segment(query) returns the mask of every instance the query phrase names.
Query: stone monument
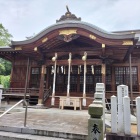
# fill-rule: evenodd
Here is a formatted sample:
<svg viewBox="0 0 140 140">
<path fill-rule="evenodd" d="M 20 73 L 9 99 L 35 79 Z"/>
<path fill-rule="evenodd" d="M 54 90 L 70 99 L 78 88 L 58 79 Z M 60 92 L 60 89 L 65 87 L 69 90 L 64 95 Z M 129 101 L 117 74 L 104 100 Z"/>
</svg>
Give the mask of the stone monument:
<svg viewBox="0 0 140 140">
<path fill-rule="evenodd" d="M 90 117 L 88 121 L 88 140 L 103 140 L 104 136 L 104 117 L 103 119 L 104 115 L 104 96 L 105 98 L 104 91 L 104 84 L 102 83 L 97 83 L 96 86 L 96 90 L 94 98 L 95 98 L 92 104 L 89 105 L 88 112 L 90 116 Z"/>
</svg>

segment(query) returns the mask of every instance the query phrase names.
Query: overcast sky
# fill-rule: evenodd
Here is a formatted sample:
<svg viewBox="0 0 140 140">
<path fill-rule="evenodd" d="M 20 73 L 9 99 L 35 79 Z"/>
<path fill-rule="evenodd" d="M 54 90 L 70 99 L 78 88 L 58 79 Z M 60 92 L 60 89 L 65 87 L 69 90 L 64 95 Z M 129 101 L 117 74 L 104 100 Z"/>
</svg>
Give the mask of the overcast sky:
<svg viewBox="0 0 140 140">
<path fill-rule="evenodd" d="M 18 40 L 25 40 L 27 36 L 28 37 L 38 33 L 45 28 L 50 25 L 55 23 L 57 19 L 59 19 L 66 11 L 66 5 L 68 5 L 71 12 L 77 16 L 82 18 L 82 21 L 85 21 L 93 24 L 108 31 L 127 30 L 140 29 L 140 0 L 0 0 L 0 23 L 2 23 L 5 28 L 13 35 L 13 40 L 17 41 Z"/>
</svg>

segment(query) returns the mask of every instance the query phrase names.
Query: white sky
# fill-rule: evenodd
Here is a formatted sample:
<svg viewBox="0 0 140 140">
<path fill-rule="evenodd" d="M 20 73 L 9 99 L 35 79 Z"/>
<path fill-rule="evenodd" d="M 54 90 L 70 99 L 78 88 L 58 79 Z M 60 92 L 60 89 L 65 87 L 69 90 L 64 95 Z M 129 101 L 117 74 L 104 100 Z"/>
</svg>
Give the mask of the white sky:
<svg viewBox="0 0 140 140">
<path fill-rule="evenodd" d="M 38 33 L 45 28 L 50 25 L 55 23 L 57 18 L 58 20 L 66 11 L 66 5 L 68 5 L 71 12 L 77 16 L 82 18 L 82 21 L 85 21 L 95 25 L 103 29 L 108 31 L 127 30 L 140 29 L 140 0 L 0 0 L 0 21 L 3 25 L 13 36 L 12 40 L 25 40 L 25 37 L 28 37 Z"/>
</svg>

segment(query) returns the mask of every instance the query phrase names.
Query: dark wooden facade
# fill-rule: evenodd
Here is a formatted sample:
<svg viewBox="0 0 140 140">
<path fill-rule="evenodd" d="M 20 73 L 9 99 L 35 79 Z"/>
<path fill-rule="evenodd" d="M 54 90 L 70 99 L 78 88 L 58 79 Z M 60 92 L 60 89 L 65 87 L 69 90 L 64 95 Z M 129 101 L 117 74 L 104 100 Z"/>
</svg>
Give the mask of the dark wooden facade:
<svg viewBox="0 0 140 140">
<path fill-rule="evenodd" d="M 101 82 L 105 83 L 106 87 L 106 98 L 110 98 L 111 95 L 116 93 L 116 87 L 121 84 L 124 84 L 130 86 L 130 59 L 132 61 L 131 65 L 132 73 L 132 90 L 136 97 L 138 96 L 140 91 L 140 46 L 138 39 L 140 38 L 135 37 L 135 33 L 128 32 L 110 33 L 103 30 L 93 25 L 80 21 L 80 18 L 78 18 L 67 10 L 66 14 L 59 19 L 56 24 L 53 25 L 43 31 L 34 37 L 28 40 L 22 41 L 12 41 L 12 44 L 10 48 L 0 48 L 0 57 L 11 61 L 13 65 L 11 75 L 10 88 L 25 88 L 25 85 L 30 88 L 39 88 L 39 94 L 38 92 L 39 100 L 43 98 L 44 89 L 48 89 L 50 86 L 53 87 L 53 79 L 54 63 L 52 59 L 57 52 L 56 82 L 55 85 L 55 95 L 57 99 L 60 96 L 66 96 L 67 89 L 68 71 L 68 65 L 69 53 L 73 54 L 72 55 L 70 81 L 70 96 L 74 96 L 83 97 L 83 85 L 84 69 L 83 67 L 84 63 L 82 59 L 85 51 L 87 54 L 87 58 L 86 65 L 87 63 L 86 82 L 86 89 L 87 105 L 94 99 L 89 97 L 93 97 L 95 90 L 95 84 Z M 45 104 L 49 106 L 51 104 L 49 99 Z M 29 74 L 26 78 L 27 71 L 27 67 L 29 70 Z M 56 101 L 56 107 L 59 101 Z M 27 63 L 29 58 L 29 66 Z M 25 82 L 27 77 L 27 83 Z M 131 54 L 131 58 L 129 58 Z"/>
</svg>

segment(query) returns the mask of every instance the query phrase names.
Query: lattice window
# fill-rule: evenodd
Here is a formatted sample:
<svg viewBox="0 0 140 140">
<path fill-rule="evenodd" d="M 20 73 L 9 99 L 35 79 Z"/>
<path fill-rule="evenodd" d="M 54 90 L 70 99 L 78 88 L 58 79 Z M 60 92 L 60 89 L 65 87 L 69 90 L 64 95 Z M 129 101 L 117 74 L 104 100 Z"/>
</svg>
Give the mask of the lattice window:
<svg viewBox="0 0 140 140">
<path fill-rule="evenodd" d="M 111 91 L 111 77 L 112 73 L 111 70 L 111 66 L 108 66 L 107 64 L 106 69 L 106 89 L 107 91 Z"/>
<path fill-rule="evenodd" d="M 98 75 L 98 74 L 101 75 L 101 66 L 95 66 L 94 71 L 94 73 Z"/>
<path fill-rule="evenodd" d="M 78 66 L 71 66 L 71 73 L 74 74 L 78 74 Z"/>
<path fill-rule="evenodd" d="M 71 73 L 70 82 L 70 91 L 72 92 L 76 92 L 77 90 L 77 75 L 72 75 Z"/>
<path fill-rule="evenodd" d="M 40 68 L 32 68 L 32 74 L 40 74 Z"/>
<path fill-rule="evenodd" d="M 102 81 L 102 77 L 99 75 L 100 76 L 96 75 L 95 78 L 95 83 L 101 83 Z"/>
<path fill-rule="evenodd" d="M 115 67 L 115 80 L 116 86 L 122 84 L 128 85 L 129 87 L 130 83 L 130 72 L 129 67 Z M 137 79 L 138 74 L 137 67 L 132 67 L 132 79 L 133 91 L 138 91 L 138 77 Z"/>
<path fill-rule="evenodd" d="M 82 75 L 80 75 L 80 92 L 83 92 L 83 84 L 84 76 Z"/>
<path fill-rule="evenodd" d="M 93 75 L 89 74 L 91 75 L 86 75 L 86 92 L 90 93 L 94 93 L 94 80 Z"/>
<path fill-rule="evenodd" d="M 91 66 L 87 66 L 87 74 L 92 74 L 92 70 Z"/>
<path fill-rule="evenodd" d="M 67 87 L 68 79 L 68 75 L 66 73 L 64 76 L 64 90 L 67 91 Z"/>
<path fill-rule="evenodd" d="M 63 74 L 57 74 L 56 77 L 56 91 L 61 92 L 63 91 L 63 87 L 64 79 Z"/>
<path fill-rule="evenodd" d="M 101 67 L 102 66 L 96 66 L 94 69 L 95 81 L 95 85 L 97 83 L 101 83 L 102 81 Z"/>
<path fill-rule="evenodd" d="M 116 85 L 124 84 L 123 75 L 124 75 L 124 71 L 123 67 L 116 67 L 115 70 L 115 78 L 116 80 L 115 81 Z"/>
</svg>

